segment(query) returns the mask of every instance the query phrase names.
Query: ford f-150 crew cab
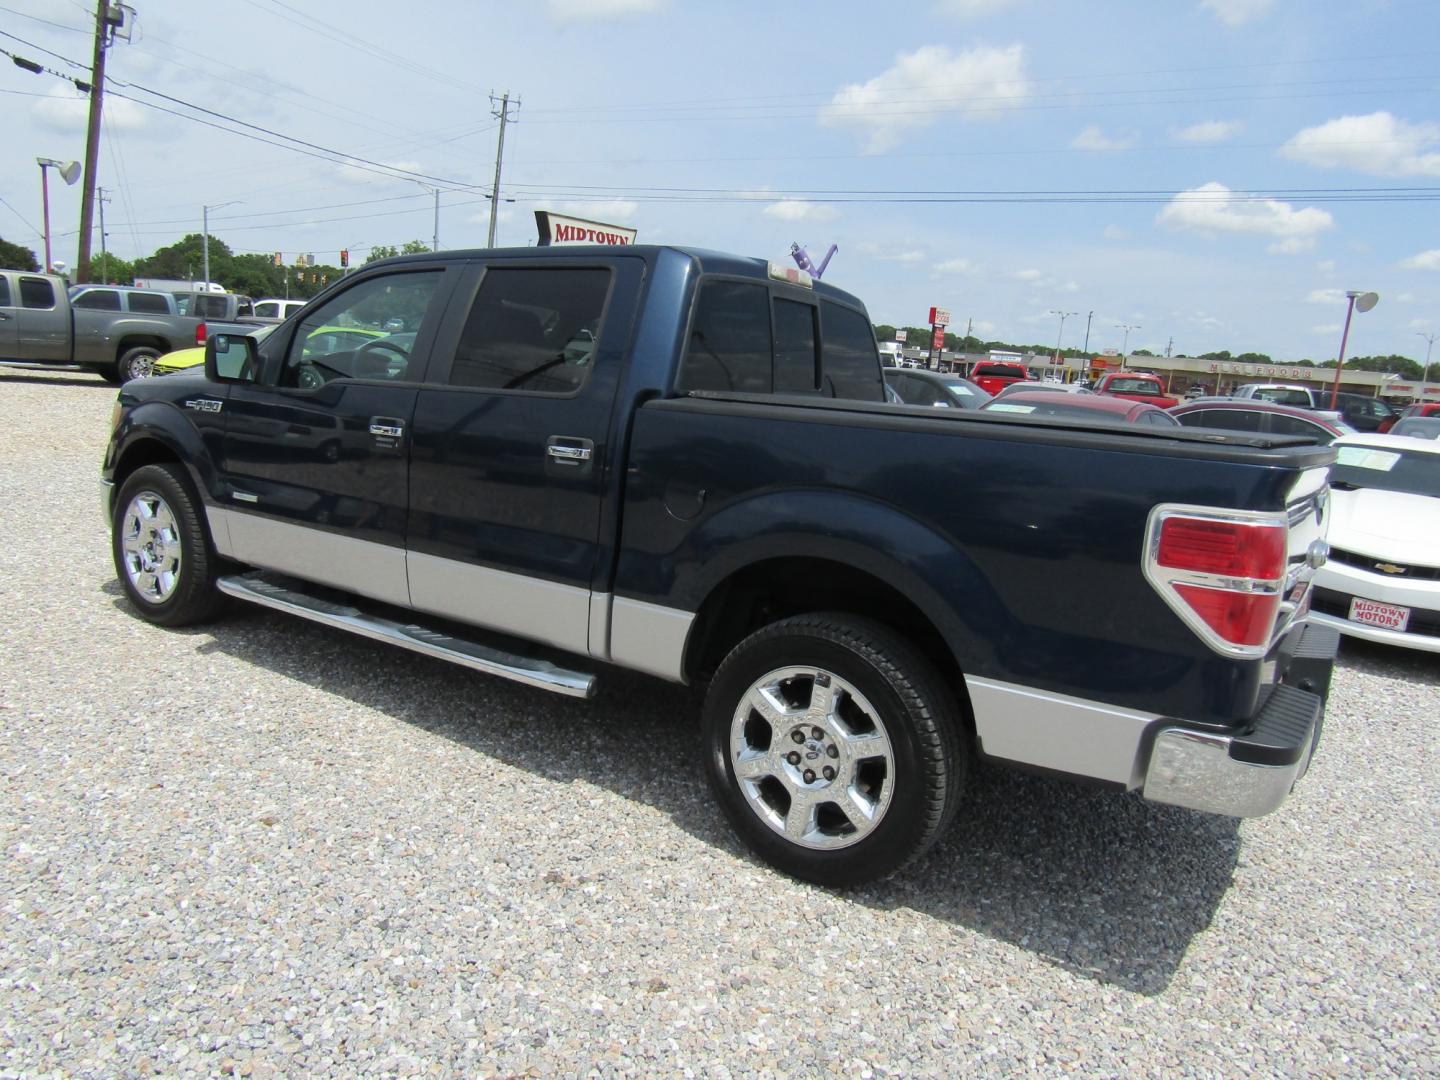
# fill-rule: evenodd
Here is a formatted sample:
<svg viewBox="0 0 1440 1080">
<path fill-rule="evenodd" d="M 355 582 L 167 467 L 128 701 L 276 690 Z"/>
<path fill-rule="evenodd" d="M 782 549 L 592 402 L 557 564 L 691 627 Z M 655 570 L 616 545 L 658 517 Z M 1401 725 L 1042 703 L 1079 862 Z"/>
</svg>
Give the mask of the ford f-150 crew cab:
<svg viewBox="0 0 1440 1080">
<path fill-rule="evenodd" d="M 144 618 L 169 626 L 210 618 L 230 596 L 549 690 L 585 698 L 610 666 L 705 686 L 702 768 L 730 821 L 754 850 L 789 874 L 842 885 L 886 874 L 927 849 L 953 815 L 974 757 L 1093 780 L 1158 802 L 1242 817 L 1278 808 L 1315 751 L 1337 637 L 1305 621 L 1312 573 L 1323 560 L 1329 449 L 1293 440 L 1051 420 L 886 404 L 874 333 L 860 301 L 787 266 L 691 249 L 633 246 L 447 252 L 376 261 L 337 283 L 264 340 L 218 334 L 207 344 L 204 371 L 129 384 L 120 393 L 102 475 L 117 578 Z M 356 335 L 344 350 L 307 349 L 309 338 L 342 327 Z"/>
<path fill-rule="evenodd" d="M 1130 372 L 1112 372 L 1102 376 L 1093 388 L 1094 393 L 1109 395 L 1133 401 L 1143 402 L 1167 409 L 1179 405 L 1179 399 L 1168 394 L 1161 379 L 1153 374 Z"/>
<path fill-rule="evenodd" d="M 164 353 L 205 343 L 204 327 L 200 320 L 175 314 L 173 302 L 159 309 L 143 307 L 145 301 L 154 299 L 139 291 L 95 286 L 77 290 L 75 302 L 71 300 L 62 277 L 0 269 L 0 361 L 14 361 L 46 365 L 72 365 L 96 372 L 110 382 L 122 382 L 149 374 L 155 359 Z"/>
</svg>

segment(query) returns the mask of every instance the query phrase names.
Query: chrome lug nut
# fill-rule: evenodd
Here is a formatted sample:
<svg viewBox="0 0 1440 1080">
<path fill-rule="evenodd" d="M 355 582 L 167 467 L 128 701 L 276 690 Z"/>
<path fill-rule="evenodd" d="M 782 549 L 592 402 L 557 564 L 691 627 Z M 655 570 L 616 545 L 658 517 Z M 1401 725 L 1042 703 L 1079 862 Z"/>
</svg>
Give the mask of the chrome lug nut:
<svg viewBox="0 0 1440 1080">
<path fill-rule="evenodd" d="M 787 756 L 787 761 L 792 765 L 798 766 L 801 760 L 801 756 L 798 752 L 792 751 Z"/>
<path fill-rule="evenodd" d="M 801 730 L 797 729 L 792 732 L 792 741 L 798 744 L 802 743 L 806 740 L 804 734 Z"/>
<path fill-rule="evenodd" d="M 839 756 L 837 747 L 833 745 L 827 746 L 827 755 L 833 759 Z"/>
<path fill-rule="evenodd" d="M 806 769 L 803 775 L 804 780 L 807 784 L 814 782 L 816 775 L 812 770 Z"/>
<path fill-rule="evenodd" d="M 817 740 L 823 740 L 825 733 L 820 727 L 812 727 L 811 732 L 811 736 Z"/>
<path fill-rule="evenodd" d="M 823 770 L 823 777 L 828 781 L 835 779 L 836 772 L 834 768 L 830 766 L 825 766 Z"/>
</svg>

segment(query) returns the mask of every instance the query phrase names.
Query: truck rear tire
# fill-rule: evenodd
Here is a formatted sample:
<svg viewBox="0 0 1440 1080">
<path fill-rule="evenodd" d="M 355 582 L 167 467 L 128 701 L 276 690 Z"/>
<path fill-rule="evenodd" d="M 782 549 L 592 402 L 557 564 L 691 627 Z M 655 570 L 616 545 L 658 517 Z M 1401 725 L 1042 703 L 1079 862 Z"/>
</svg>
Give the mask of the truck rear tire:
<svg viewBox="0 0 1440 1080">
<path fill-rule="evenodd" d="M 708 691 L 703 714 L 706 774 L 730 822 L 756 854 L 787 874 L 825 886 L 848 886 L 889 875 L 929 849 L 948 823 L 959 800 L 967 762 L 955 700 L 929 662 L 892 629 L 870 619 L 837 613 L 816 613 L 785 619 L 759 630 L 736 646 L 718 669 Z"/>
<path fill-rule="evenodd" d="M 164 463 L 140 467 L 122 484 L 115 500 L 112 521 L 112 551 L 118 578 L 127 597 L 143 619 L 160 625 L 177 626 L 203 621 L 215 615 L 223 605 L 224 597 L 214 586 L 220 561 L 212 548 L 198 499 L 194 496 L 182 466 Z"/>
<path fill-rule="evenodd" d="M 126 351 L 120 356 L 115 369 L 115 380 L 122 384 L 137 379 L 150 377 L 153 373 L 154 363 L 161 354 L 160 350 L 151 346 L 137 346 Z"/>
</svg>

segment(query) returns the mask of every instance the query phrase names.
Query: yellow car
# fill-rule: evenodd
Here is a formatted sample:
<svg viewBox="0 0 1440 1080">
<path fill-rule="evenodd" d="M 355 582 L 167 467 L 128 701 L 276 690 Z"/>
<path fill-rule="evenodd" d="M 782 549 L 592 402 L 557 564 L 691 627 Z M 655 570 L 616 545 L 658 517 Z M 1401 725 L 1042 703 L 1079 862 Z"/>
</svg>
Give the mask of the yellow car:
<svg viewBox="0 0 1440 1080">
<path fill-rule="evenodd" d="M 166 375 L 190 369 L 202 365 L 204 360 L 205 348 L 200 346 L 175 351 L 161 356 L 155 360 L 152 370 L 154 376 Z M 249 334 L 258 341 L 262 341 L 277 327 L 273 325 L 258 326 Z"/>
</svg>

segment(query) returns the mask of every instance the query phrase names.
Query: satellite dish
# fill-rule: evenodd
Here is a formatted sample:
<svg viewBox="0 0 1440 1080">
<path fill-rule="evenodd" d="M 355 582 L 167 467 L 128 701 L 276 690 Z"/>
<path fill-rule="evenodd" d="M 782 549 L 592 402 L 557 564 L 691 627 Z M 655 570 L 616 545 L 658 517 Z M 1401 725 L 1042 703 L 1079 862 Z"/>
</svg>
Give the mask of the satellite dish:
<svg viewBox="0 0 1440 1080">
<path fill-rule="evenodd" d="M 1372 292 L 1367 292 L 1360 295 L 1356 300 L 1355 305 L 1357 310 L 1363 313 L 1368 311 L 1375 307 L 1379 300 L 1378 293 Z"/>
<path fill-rule="evenodd" d="M 77 161 L 72 161 L 58 168 L 61 176 L 68 185 L 74 185 L 80 175 L 81 169 L 81 164 Z"/>
</svg>

